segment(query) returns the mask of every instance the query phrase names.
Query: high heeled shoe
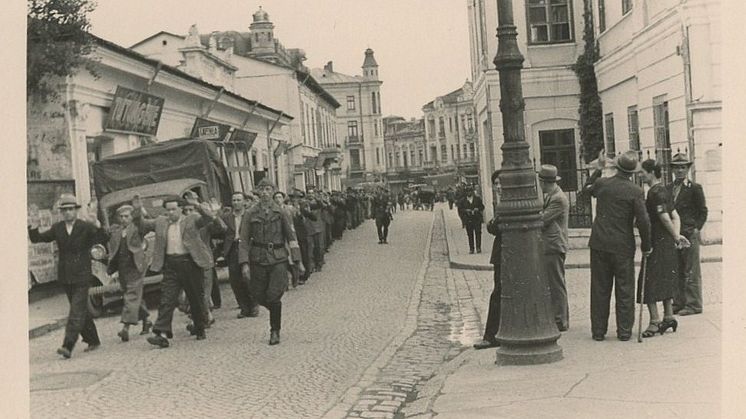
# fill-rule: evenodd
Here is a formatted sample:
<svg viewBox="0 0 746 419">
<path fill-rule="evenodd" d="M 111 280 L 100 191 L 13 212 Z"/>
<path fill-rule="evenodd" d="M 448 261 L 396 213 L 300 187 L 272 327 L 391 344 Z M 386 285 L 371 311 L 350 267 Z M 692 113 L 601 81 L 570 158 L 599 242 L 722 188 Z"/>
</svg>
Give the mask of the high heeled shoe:
<svg viewBox="0 0 746 419">
<path fill-rule="evenodd" d="M 656 323 L 650 322 L 647 328 L 647 329 L 643 331 L 642 336 L 643 338 L 647 338 L 654 337 L 657 332 L 658 334 L 661 330 L 662 322 Z"/>
<path fill-rule="evenodd" d="M 659 332 L 662 336 L 669 328 L 672 328 L 673 332 L 677 332 L 678 323 L 676 319 L 664 319 L 661 323 L 659 327 Z"/>
</svg>

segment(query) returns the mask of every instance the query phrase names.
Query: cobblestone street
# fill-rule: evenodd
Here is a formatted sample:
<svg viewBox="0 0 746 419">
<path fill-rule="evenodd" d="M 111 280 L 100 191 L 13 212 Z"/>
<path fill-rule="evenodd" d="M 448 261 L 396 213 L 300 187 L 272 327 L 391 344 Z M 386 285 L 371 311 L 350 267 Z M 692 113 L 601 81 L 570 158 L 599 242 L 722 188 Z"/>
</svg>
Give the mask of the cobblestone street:
<svg viewBox="0 0 746 419">
<path fill-rule="evenodd" d="M 184 327 L 188 319 L 178 312 L 174 320 L 175 338 L 170 348 L 159 350 L 146 343 L 144 337 L 138 336 L 123 344 L 115 334 L 120 327 L 117 316 L 97 320 L 103 345 L 100 350 L 91 354 L 82 352 L 84 345 L 79 343 L 71 360 L 62 360 L 54 352 L 62 338 L 62 329 L 30 341 L 32 416 L 37 418 L 86 417 L 239 417 L 278 418 L 321 417 L 338 403 L 347 390 L 359 382 L 364 372 L 387 350 L 395 346 L 406 322 L 416 320 L 417 305 L 408 313 L 410 297 L 420 287 L 426 247 L 435 213 L 410 211 L 396 214 L 388 246 L 377 245 L 374 222 L 368 221 L 356 230 L 346 232 L 344 238 L 333 246 L 323 271 L 312 276 L 308 284 L 287 293 L 284 299 L 282 343 L 275 347 L 268 346 L 269 328 L 265 309 L 257 319 L 236 319 L 235 301 L 228 286 L 223 287 L 224 306 L 215 312 L 217 322 L 208 332 L 207 341 L 190 339 Z M 434 301 L 428 308 L 432 323 L 420 326 L 442 331 L 437 336 L 449 334 L 446 273 L 447 263 L 442 224 L 436 224 L 436 245 L 439 289 L 426 288 L 423 297 Z M 428 351 L 428 358 L 413 371 L 399 369 L 401 373 L 421 379 L 449 352 L 449 343 L 438 339 L 421 337 L 406 344 Z M 423 355 L 415 350 L 399 362 L 407 364 Z"/>
</svg>

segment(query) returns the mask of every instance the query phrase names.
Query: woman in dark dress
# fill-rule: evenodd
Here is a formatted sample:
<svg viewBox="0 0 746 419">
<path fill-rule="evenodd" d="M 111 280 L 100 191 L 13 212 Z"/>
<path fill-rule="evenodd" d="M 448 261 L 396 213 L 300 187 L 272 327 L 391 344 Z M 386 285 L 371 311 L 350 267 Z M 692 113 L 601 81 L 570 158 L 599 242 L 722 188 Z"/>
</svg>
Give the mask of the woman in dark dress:
<svg viewBox="0 0 746 419">
<path fill-rule="evenodd" d="M 642 337 L 651 337 L 658 333 L 662 334 L 671 327 L 675 333 L 678 325 L 673 313 L 672 305 L 674 291 L 677 279 L 677 248 L 689 246 L 686 238 L 680 234 L 680 219 L 673 205 L 672 197 L 661 181 L 661 166 L 650 158 L 642 163 L 642 176 L 644 181 L 649 187 L 646 200 L 646 206 L 651 224 L 652 252 L 648 257 L 646 264 L 646 276 L 643 299 L 643 303 L 647 304 L 650 314 L 650 323 L 648 327 L 643 333 Z M 642 271 L 638 282 L 637 302 L 641 303 L 642 277 Z M 657 308 L 658 301 L 663 302 L 664 314 L 661 322 Z"/>
</svg>

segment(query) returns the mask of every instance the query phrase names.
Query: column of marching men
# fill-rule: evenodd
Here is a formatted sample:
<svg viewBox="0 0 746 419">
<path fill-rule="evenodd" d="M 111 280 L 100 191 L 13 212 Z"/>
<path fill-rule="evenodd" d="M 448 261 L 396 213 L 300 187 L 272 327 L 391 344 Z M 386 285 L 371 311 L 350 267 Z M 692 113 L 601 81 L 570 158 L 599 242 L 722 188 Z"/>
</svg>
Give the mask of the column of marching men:
<svg viewBox="0 0 746 419">
<path fill-rule="evenodd" d="M 197 340 L 207 339 L 206 331 L 215 321 L 213 311 L 221 308 L 223 301 L 218 284 L 216 266 L 227 266 L 230 286 L 238 306 L 237 319 L 258 317 L 260 305 L 269 312 L 270 334 L 269 345 L 280 343 L 283 294 L 321 276 L 326 254 L 336 240 L 342 239 L 345 230 L 355 229 L 367 219 L 374 217 L 379 228 L 379 244 L 384 242 L 380 228 L 392 220 L 390 196 L 381 189 L 373 193 L 355 190 L 328 192 L 311 189 L 305 192 L 296 189 L 287 194 L 278 190 L 270 180 L 262 179 L 252 193 L 234 192 L 230 206 L 221 207 L 216 201 L 200 202 L 195 192 L 163 199 L 164 214 L 151 218 L 138 195 L 116 209 L 116 222 L 105 229 L 93 213 L 85 221 L 78 216 L 80 205 L 71 194 L 61 195 L 58 206 L 62 220 L 42 232 L 36 223 L 28 227 L 31 242 L 56 242 L 59 249 L 58 280 L 65 290 L 70 306 L 63 342 L 57 353 L 69 359 L 79 336 L 87 345 L 85 353 L 102 346 L 94 321 L 87 308 L 88 293 L 92 276 L 90 250 L 99 243 L 108 247 L 108 274 L 117 272 L 123 296 L 122 328 L 117 335 L 124 342 L 130 341 L 130 327 L 142 323 L 141 335 L 146 335 L 149 343 L 161 348 L 169 347 L 174 336 L 173 315 L 176 309 L 186 312 L 191 320 L 185 330 Z M 152 321 L 143 299 L 143 288 L 146 272 L 162 272 L 161 293 L 156 319 Z M 147 266 L 145 234 L 154 233 L 152 262 Z"/>
</svg>

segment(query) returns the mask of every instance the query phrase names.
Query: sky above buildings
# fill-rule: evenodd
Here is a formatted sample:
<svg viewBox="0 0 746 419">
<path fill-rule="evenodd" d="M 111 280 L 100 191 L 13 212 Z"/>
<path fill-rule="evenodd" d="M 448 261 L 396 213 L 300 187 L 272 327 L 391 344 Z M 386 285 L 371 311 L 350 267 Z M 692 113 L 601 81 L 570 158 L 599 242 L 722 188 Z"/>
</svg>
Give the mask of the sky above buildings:
<svg viewBox="0 0 746 419">
<path fill-rule="evenodd" d="M 185 35 L 191 24 L 197 24 L 200 32 L 204 34 L 217 30 L 247 31 L 254 13 L 261 5 L 275 25 L 275 35 L 286 48 L 300 48 L 305 50 L 308 60 L 304 63 L 311 68 L 322 68 L 327 61 L 333 61 L 335 71 L 354 75 L 360 73 L 366 47 L 373 48 L 379 67 L 379 76 L 383 82 L 381 95 L 383 115 L 397 114 L 406 118 L 422 116 L 421 107 L 434 98 L 461 87 L 469 75 L 469 53 L 467 4 L 462 0 L 212 0 L 98 0 L 98 8 L 91 14 L 92 32 L 98 36 L 127 47 L 161 30 Z"/>
</svg>

